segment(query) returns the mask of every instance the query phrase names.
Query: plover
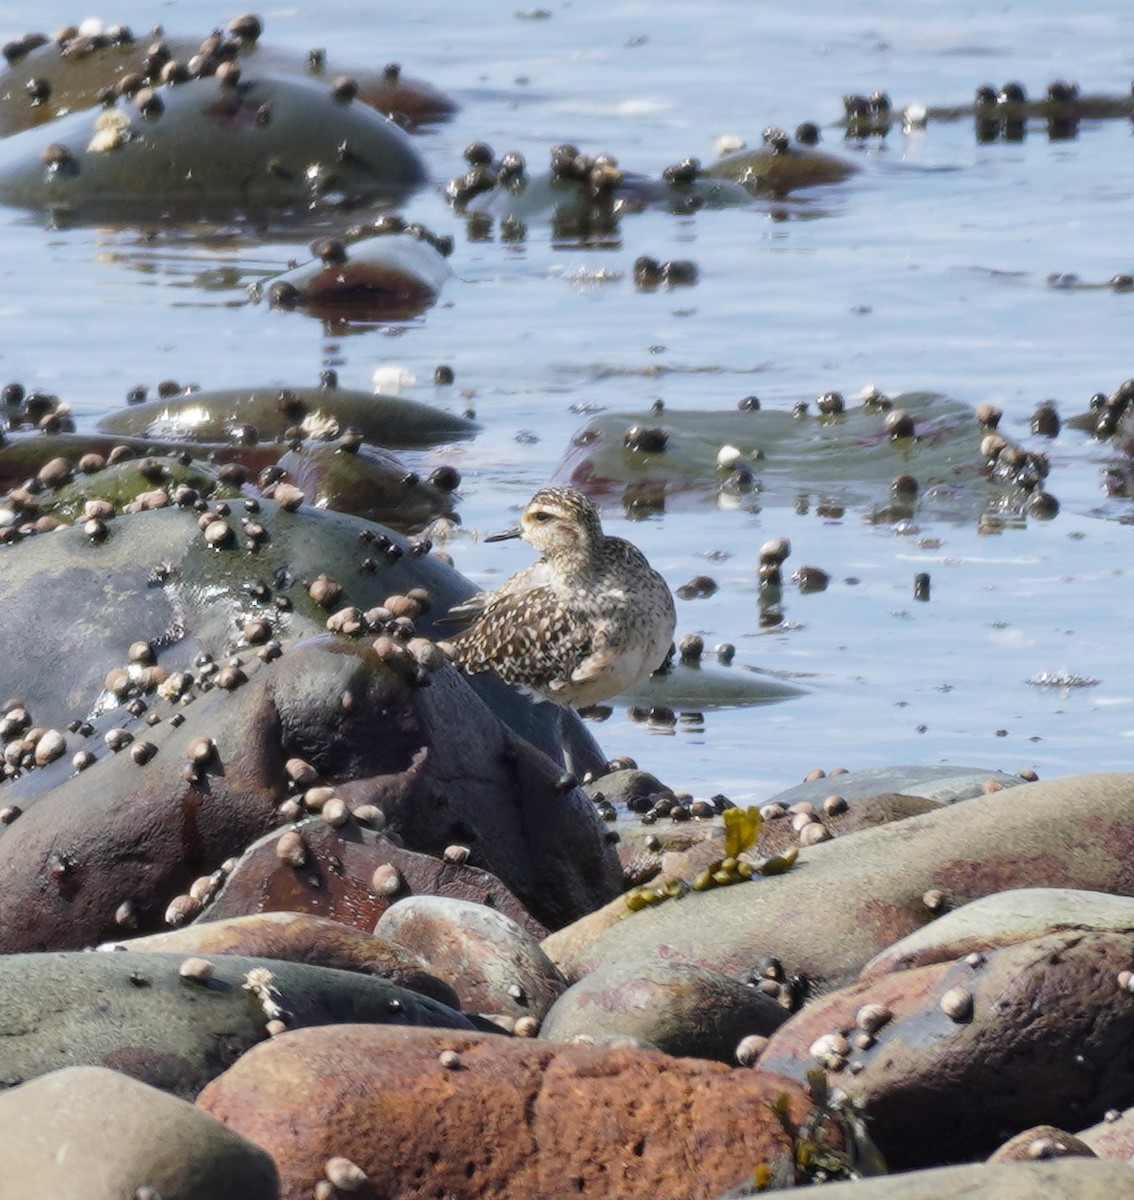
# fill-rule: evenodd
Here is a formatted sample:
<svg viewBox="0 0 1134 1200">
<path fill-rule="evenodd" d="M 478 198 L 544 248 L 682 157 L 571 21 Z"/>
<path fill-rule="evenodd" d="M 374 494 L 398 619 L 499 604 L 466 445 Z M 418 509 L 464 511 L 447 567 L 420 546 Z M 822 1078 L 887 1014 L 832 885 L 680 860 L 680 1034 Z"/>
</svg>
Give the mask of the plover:
<svg viewBox="0 0 1134 1200">
<path fill-rule="evenodd" d="M 490 542 L 521 536 L 542 554 L 539 560 L 516 574 L 495 591 L 478 594 L 453 610 L 453 616 L 471 620 L 470 626 L 451 639 L 453 661 L 468 674 L 490 672 L 560 706 L 586 706 L 622 693 L 663 664 L 671 647 L 675 625 L 674 601 L 667 583 L 632 543 L 603 533 L 597 509 L 579 490 L 550 486 L 537 492 L 522 514 L 521 526 L 487 538 Z"/>
</svg>

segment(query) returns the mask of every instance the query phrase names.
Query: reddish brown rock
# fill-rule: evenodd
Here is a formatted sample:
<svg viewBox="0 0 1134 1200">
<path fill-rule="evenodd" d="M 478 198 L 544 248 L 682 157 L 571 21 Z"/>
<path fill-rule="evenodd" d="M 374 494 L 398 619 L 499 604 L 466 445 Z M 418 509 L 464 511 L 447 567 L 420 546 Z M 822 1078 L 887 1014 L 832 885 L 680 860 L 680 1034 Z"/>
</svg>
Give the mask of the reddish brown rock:
<svg viewBox="0 0 1134 1200">
<path fill-rule="evenodd" d="M 931 965 L 856 984 L 814 1000 L 774 1034 L 759 1061 L 759 1068 L 801 1079 L 821 1061 L 841 1088 L 862 1107 L 872 1136 L 891 1168 L 900 1170 L 986 1156 L 1008 1135 L 1042 1123 L 1073 1130 L 1101 1117 L 1107 1109 L 1134 1104 L 1134 995 L 1119 981 L 1130 978 L 1129 936 L 1110 932 L 1077 932 L 1051 935 L 951 962 Z M 864 1021 L 863 1007 L 881 1005 Z"/>
<path fill-rule="evenodd" d="M 1097 1157 L 1094 1151 L 1083 1139 L 1050 1125 L 1041 1125 L 1024 1130 L 1008 1140 L 989 1157 L 989 1162 L 1014 1161 L 1033 1161 L 1069 1157 Z"/>
<path fill-rule="evenodd" d="M 370 935 L 335 921 L 300 913 L 270 912 L 213 921 L 201 921 L 180 929 L 133 939 L 123 944 L 130 950 L 203 954 L 234 954 L 291 961 L 373 975 L 456 1008 L 460 1005 L 452 988 L 428 971 L 423 961 L 386 938 Z"/>
<path fill-rule="evenodd" d="M 746 1176 L 761 1162 L 776 1162 L 788 1148 L 786 1134 L 769 1105 L 784 1095 L 790 1120 L 801 1121 L 811 1108 L 800 1085 L 766 1075 L 640 1049 L 576 1047 L 479 1035 L 343 1026 L 330 1030 L 302 1030 L 257 1047 L 206 1088 L 197 1103 L 270 1153 L 280 1170 L 283 1197 L 308 1200 L 328 1158 L 343 1155 L 367 1172 L 374 1195 L 406 1199 L 456 1195 L 465 1200 L 503 1196 L 519 1200 L 577 1195 L 664 1200 L 708 1200 Z"/>
<path fill-rule="evenodd" d="M 187 894 L 194 880 L 210 874 L 277 823 L 276 807 L 286 794 L 280 749 L 280 712 L 262 687 L 244 687 L 231 694 L 215 689 L 195 702 L 192 714 L 215 734 L 215 753 L 199 782 L 184 777 L 190 745 L 200 728 L 190 722 L 149 727 L 115 712 L 113 733 L 132 723 L 137 734 L 124 733 L 127 745 L 145 740 L 157 750 L 142 766 L 125 751 L 111 752 L 97 732 L 86 744 L 102 755 L 96 764 L 78 774 L 61 762 L 58 785 L 43 791 L 52 777 L 45 770 L 9 786 L 10 794 L 28 791 L 25 812 L 0 835 L 0 907 L 10 918 L 0 922 L 0 950 L 6 953 L 77 948 L 119 936 L 124 931 L 114 916 L 128 905 L 131 926 L 147 931 L 161 928 L 172 901 Z"/>
<path fill-rule="evenodd" d="M 512 918 L 535 937 L 543 937 L 547 930 L 528 913 L 520 901 L 492 873 L 465 863 L 452 863 L 398 846 L 388 838 L 352 820 L 337 829 L 318 816 L 293 827 L 301 832 L 306 850 L 305 863 L 299 869 L 278 858 L 277 845 L 288 830 L 277 830 L 247 849 L 205 915 L 212 922 L 256 912 L 284 912 L 307 913 L 345 924 L 368 934 L 392 903 L 409 895 L 441 895 L 488 905 Z"/>
</svg>

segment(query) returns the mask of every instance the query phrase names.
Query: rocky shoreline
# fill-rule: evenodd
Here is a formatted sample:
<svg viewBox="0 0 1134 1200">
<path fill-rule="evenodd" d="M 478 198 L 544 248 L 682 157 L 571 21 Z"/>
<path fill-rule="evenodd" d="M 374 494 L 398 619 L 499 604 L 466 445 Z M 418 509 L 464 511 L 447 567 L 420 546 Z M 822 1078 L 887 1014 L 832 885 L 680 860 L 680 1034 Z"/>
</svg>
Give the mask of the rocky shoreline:
<svg viewBox="0 0 1134 1200">
<path fill-rule="evenodd" d="M 83 434 L 60 397 L 11 382 L 0 393 L 0 624 L 6 649 L 0 719 L 0 1194 L 97 1200 L 596 1198 L 714 1200 L 815 1183 L 857 1197 L 1126 1197 L 1134 1191 L 1134 946 L 1134 774 L 1013 775 L 980 766 L 817 771 L 757 806 L 689 795 L 625 757 L 609 759 L 582 720 L 533 705 L 492 678 L 461 676 L 442 652 L 448 612 L 474 590 L 429 534 L 454 526 L 460 473 L 446 462 L 423 479 L 393 452 L 454 445 L 478 432 L 477 416 L 341 387 L 329 366 L 314 386 L 131 389 L 126 406 Z M 390 65 L 365 74 L 260 46 L 261 22 L 248 14 L 200 43 L 114 27 L 9 43 L 0 198 L 59 225 L 237 222 L 315 232 L 310 261 L 263 277 L 251 297 L 340 326 L 418 317 L 452 284 L 451 240 L 387 212 L 339 231 L 344 214 L 408 198 L 430 178 L 408 129 L 448 120 L 455 102 Z M 910 521 L 921 484 L 894 460 L 918 446 L 918 472 L 1003 493 L 996 521 L 1054 518 L 1048 456 L 999 433 L 1000 410 L 926 393 L 890 399 L 869 388 L 855 408 L 838 391 L 778 412 L 749 396 L 727 413 L 649 406 L 590 417 L 567 450 L 558 475 L 639 513 L 755 496 L 782 506 L 831 478 L 831 461 L 855 459 L 838 504 L 870 505 L 877 524 Z M 611 237 L 620 217 L 651 207 L 691 215 L 851 178 L 848 158 L 815 150 L 802 125 L 794 142 L 778 129 L 705 170 L 688 158 L 650 179 L 562 142 L 543 173 L 476 140 L 446 192 L 473 237 L 523 241 L 529 223 L 583 244 Z M 680 709 L 773 702 L 799 692 L 787 681 L 727 668 L 736 648 L 723 642 L 711 667 L 700 634 L 687 634 L 671 667 L 649 683 L 643 719 L 673 726 Z M 1081 119 L 1130 118 L 1129 97 L 1082 97 L 1064 88 L 1032 103 L 1017 88 L 904 120 L 974 120 L 978 142 L 1020 140 L 1029 119 L 1060 139 Z M 1134 385 L 1125 382 L 1069 423 L 1102 443 L 1127 444 Z M 631 276 L 642 293 L 698 283 L 695 262 L 638 257 Z M 758 620 L 780 622 L 786 538 L 758 563 Z M 883 94 L 847 99 L 847 134 L 880 138 L 894 115 Z M 1035 437 L 1056 438 L 1061 421 L 1048 401 L 1031 418 Z M 1103 285 L 1059 275 L 1052 287 L 1131 290 L 1126 273 Z M 1111 495 L 1131 492 L 1126 458 L 1107 469 Z M 824 590 L 827 572 L 802 566 L 800 591 Z M 678 592 L 708 597 L 717 583 L 699 574 Z"/>
<path fill-rule="evenodd" d="M 14 1177 L 46 1194 L 222 1195 L 198 1162 L 228 1160 L 242 1195 L 695 1196 L 954 1164 L 938 1189 L 1059 1186 L 1069 1195 L 1120 1195 L 1130 1176 L 1126 1110 L 1134 1103 L 1125 1051 L 1134 1011 L 1129 929 L 1134 925 L 1134 775 L 1082 775 L 1040 782 L 978 769 L 909 767 L 819 776 L 756 807 L 686 799 L 625 759 L 606 763 L 581 722 L 573 721 L 573 761 L 591 764 L 583 782 L 562 773 L 553 715 L 487 680 L 466 680 L 437 651 L 435 622 L 469 587 L 446 563 L 395 531 L 276 498 L 210 500 L 171 481 L 165 506 L 104 516 L 101 536 L 79 523 L 7 547 L 3 614 L 23 696 L 4 704 L 0 847 L 0 1008 L 3 1150 Z M 100 1191 L 61 1149 L 87 1121 L 125 1131 L 160 1091 L 161 1143 L 135 1133 L 103 1143 Z M 23 1121 L 64 1094 L 72 1116 L 26 1137 Z M 987 1156 L 1015 1161 L 1077 1155 L 1116 1161 L 977 1166 Z M 66 693 L 41 663 L 44 652 L 68 664 Z"/>
</svg>

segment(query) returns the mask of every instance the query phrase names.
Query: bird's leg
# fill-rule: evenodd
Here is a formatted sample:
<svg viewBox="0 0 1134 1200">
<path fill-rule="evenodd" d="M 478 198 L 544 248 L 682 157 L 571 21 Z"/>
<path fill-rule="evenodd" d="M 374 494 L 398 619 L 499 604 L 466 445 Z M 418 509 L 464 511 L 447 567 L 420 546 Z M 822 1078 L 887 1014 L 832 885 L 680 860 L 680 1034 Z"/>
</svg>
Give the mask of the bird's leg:
<svg viewBox="0 0 1134 1200">
<path fill-rule="evenodd" d="M 556 705 L 557 712 L 556 729 L 560 751 L 560 755 L 565 774 L 577 776 L 574 768 L 568 732 L 568 722 L 567 713 L 571 710 L 567 707 L 562 705 Z"/>
</svg>

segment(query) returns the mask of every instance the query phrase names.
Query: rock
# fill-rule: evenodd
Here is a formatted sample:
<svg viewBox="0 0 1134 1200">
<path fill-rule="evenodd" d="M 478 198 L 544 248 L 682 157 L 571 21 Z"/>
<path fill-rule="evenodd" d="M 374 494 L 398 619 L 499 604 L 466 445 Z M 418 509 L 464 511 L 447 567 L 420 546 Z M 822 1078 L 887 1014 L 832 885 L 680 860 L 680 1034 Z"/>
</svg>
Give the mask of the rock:
<svg viewBox="0 0 1134 1200">
<path fill-rule="evenodd" d="M 0 1033 L 4 1046 L 2 1087 L 11 1087 L 69 1065 L 107 1066 L 174 1094 L 190 1099 L 212 1078 L 267 1036 L 269 1022 L 277 1020 L 293 1031 L 308 1025 L 377 1022 L 430 1024 L 457 1029 L 472 1028 L 464 1016 L 442 1004 L 379 979 L 350 972 L 267 959 L 218 954 L 212 960 L 212 976 L 204 983 L 178 975 L 186 955 L 122 952 L 0 955 Z"/>
<path fill-rule="evenodd" d="M 1050 1125 L 1040 1125 L 1020 1132 L 1000 1146 L 989 1158 L 989 1162 L 1020 1161 L 1032 1161 L 1071 1157 L 1097 1158 L 1094 1150 L 1082 1139 Z"/>
<path fill-rule="evenodd" d="M 358 516 L 406 534 L 417 533 L 437 518 L 457 519 L 452 494 L 420 478 L 391 453 L 345 438 L 330 442 L 310 438 L 294 443 L 250 441 L 247 424 L 229 425 L 230 442 L 160 441 L 137 438 L 112 438 L 105 435 L 17 435 L 0 448 L 0 486 L 21 484 L 59 449 L 78 461 L 95 452 L 101 457 L 124 445 L 134 455 L 127 460 L 81 473 L 63 486 L 35 497 L 35 508 L 28 516 L 49 515 L 65 522 L 81 521 L 89 501 L 105 500 L 119 513 L 160 504 L 176 504 L 187 487 L 209 501 L 242 499 L 255 491 L 251 483 L 238 486 L 243 477 L 253 479 L 267 468 L 284 472 L 284 478 L 302 490 L 306 504 Z"/>
<path fill-rule="evenodd" d="M 1026 886 L 1062 886 L 1130 894 L 1134 889 L 1131 848 L 1134 843 L 1134 775 L 1117 773 L 1067 777 L 981 797 L 800 851 L 798 866 L 779 876 L 693 894 L 635 912 L 618 912 L 617 923 L 594 937 L 590 931 L 608 926 L 618 904 L 552 936 L 543 948 L 571 981 L 606 961 L 643 961 L 657 955 L 662 945 L 671 960 L 703 965 L 743 980 L 755 962 L 768 954 L 780 960 L 787 975 L 799 975 L 822 988 L 849 982 L 869 959 L 902 936 L 922 927 L 942 911 L 997 891 Z M 926 904 L 926 894 L 936 892 L 933 909 Z"/>
<path fill-rule="evenodd" d="M 532 704 L 492 676 L 466 681 L 445 665 L 431 672 L 397 642 L 382 659 L 367 641 L 325 633 L 329 613 L 312 598 L 308 584 L 321 576 L 347 582 L 338 603 L 381 614 L 386 599 L 422 587 L 427 605 L 409 628 L 427 637 L 437 618 L 474 589 L 449 567 L 382 528 L 310 508 L 288 513 L 265 499 L 245 515 L 264 531 L 258 541 L 209 540 L 192 509 L 170 508 L 103 521 L 98 541 L 78 526 L 6 547 L 0 586 L 0 624 L 6 640 L 5 684 L 24 700 L 39 727 L 62 729 L 80 722 L 69 754 L 4 784 L 5 805 L 21 809 L 20 819 L 0 828 L 3 899 L 28 920 L 4 922 L 0 942 L 7 951 L 78 946 L 119 936 L 114 914 L 125 902 L 133 906 L 142 932 L 159 929 L 168 903 L 278 824 L 277 808 L 294 785 L 284 766 L 290 757 L 313 758 L 325 779 L 369 799 L 385 788 L 398 804 L 392 829 L 412 848 L 440 854 L 450 843 L 482 838 L 471 864 L 520 873 L 505 883 L 533 897 L 541 924 L 559 925 L 615 895 L 620 885 L 617 861 L 590 804 L 579 790 L 560 786 L 560 769 L 533 747 L 558 755 L 561 723 L 577 763 L 602 762 L 592 738 L 575 716 Z M 468 764 L 493 753 L 486 776 L 540 809 L 541 819 L 517 826 L 514 802 L 488 806 Z M 371 738 L 378 712 L 404 713 L 395 738 Z M 134 641 L 161 651 L 150 667 L 128 661 L 126 651 Z M 213 509 L 207 528 L 239 528 L 237 512 Z M 189 747 L 204 739 L 211 761 L 190 762 Z M 509 723 L 507 728 L 471 697 L 470 688 Z M 531 838 L 547 843 L 533 856 Z"/>
<path fill-rule="evenodd" d="M 1026 782 L 1019 776 L 981 767 L 904 765 L 891 767 L 863 768 L 802 783 L 769 797 L 766 803 L 780 803 L 787 807 L 803 802 L 813 802 L 818 808 L 829 794 L 837 794 L 849 801 L 871 799 L 882 796 L 898 796 L 922 799 L 928 803 L 920 811 L 929 811 L 929 805 L 938 806 L 983 795 L 991 788 L 1003 789 L 1022 785 Z"/>
<path fill-rule="evenodd" d="M 749 1035 L 769 1035 L 788 1019 L 788 1011 L 768 995 L 709 969 L 659 960 L 652 963 L 604 964 L 565 991 L 549 1010 L 539 1033 L 543 1039 L 562 1042 L 629 1037 L 675 1056 L 713 1059 L 735 1065 L 738 1044 Z"/>
<path fill-rule="evenodd" d="M 338 922 L 301 913 L 283 912 L 262 912 L 246 916 L 210 921 L 199 920 L 189 926 L 120 942 L 127 950 L 202 955 L 227 954 L 287 960 L 374 976 L 429 997 L 456 1009 L 461 1005 L 452 987 L 429 972 L 424 962 L 390 940 L 365 933 Z"/>
<path fill-rule="evenodd" d="M 289 481 L 300 488 L 309 504 L 353 515 L 388 526 L 404 534 L 416 533 L 438 518 L 455 518 L 455 509 L 451 494 L 442 491 L 418 476 L 387 451 L 364 445 L 354 452 L 344 452 L 340 444 L 308 441 L 281 454 L 277 463 Z"/>
<path fill-rule="evenodd" d="M 7 139 L 10 154 L 0 172 L 0 200 L 14 206 L 40 211 L 63 223 L 144 223 L 158 219 L 179 221 L 253 219 L 342 206 L 343 201 L 400 203 L 426 182 L 425 166 L 409 138 L 393 123 L 367 106 L 340 102 L 329 86 L 271 76 L 246 76 L 235 89 L 212 77 L 192 80 L 152 93 L 154 107 L 146 114 L 124 97 L 109 107 L 60 117 L 48 130 L 32 129 Z M 43 152 L 49 142 L 57 160 L 45 164 Z"/>
<path fill-rule="evenodd" d="M 514 179 L 467 197 L 467 176 L 453 181 L 448 193 L 456 209 L 479 221 L 494 221 L 505 227 L 550 222 L 558 239 L 581 237 L 595 231 L 616 228 L 618 215 L 655 208 L 679 212 L 691 206 L 714 208 L 736 207 L 750 202 L 746 190 L 732 181 L 701 179 L 679 186 L 631 172 L 621 172 L 613 187 L 599 198 L 581 181 L 569 180 L 544 173 Z"/>
<path fill-rule="evenodd" d="M 849 799 L 840 785 L 844 779 L 854 780 L 857 772 L 831 780 L 811 793 L 815 799 L 795 800 L 795 789 L 777 795 L 759 807 L 764 816 L 755 847 L 744 856 L 749 859 L 784 855 L 810 843 L 806 838 L 816 830 L 822 830 L 821 840 L 847 835 L 938 809 L 941 805 L 915 794 L 874 793 L 870 787 L 848 786 Z M 723 824 L 718 816 L 671 824 L 620 824 L 618 851 L 627 879 L 639 884 L 661 873 L 692 882 L 701 868 L 725 856 Z M 621 802 L 619 785 L 604 791 L 605 779 L 600 779 L 590 790 L 592 796 L 600 792 L 617 805 Z M 807 806 L 814 819 L 804 826 L 788 808 L 796 805 Z M 639 809 L 651 792 L 645 790 L 627 798 Z M 666 791 L 659 783 L 654 793 Z M 616 908 L 609 915 L 621 915 Z"/>
<path fill-rule="evenodd" d="M 893 399 L 915 420 L 917 435 L 908 448 L 896 449 L 884 427 L 884 413 L 862 406 L 835 418 L 799 419 L 786 409 L 711 412 L 677 409 L 605 412 L 591 418 L 576 435 L 554 472 L 554 480 L 613 502 L 618 498 L 629 508 L 718 506 L 729 475 L 717 465 L 722 446 L 737 447 L 759 493 L 759 506 L 791 506 L 800 490 L 819 493 L 843 503 L 869 509 L 877 504 L 897 470 L 928 476 L 948 475 L 964 482 L 954 503 L 965 506 L 959 516 L 973 516 L 985 462 L 971 438 L 972 410 L 957 401 L 932 393 L 909 393 Z M 626 433 L 634 425 L 648 425 L 667 435 L 665 453 L 630 452 L 624 444 Z"/>
<path fill-rule="evenodd" d="M 0 109 L 0 130 L 4 135 L 44 124 L 68 113 L 94 107 L 103 88 L 117 84 L 124 75 L 144 72 L 149 39 L 122 41 L 105 40 L 79 48 L 77 37 L 73 48 L 65 49 L 51 40 L 10 63 L 3 74 L 4 94 Z M 399 121 L 417 125 L 445 120 L 457 110 L 456 102 L 429 83 L 405 74 L 394 63 L 382 69 L 346 65 L 322 55 L 314 58 L 283 46 L 244 41 L 235 61 L 265 73 L 329 81 L 346 76 L 357 82 L 357 100 Z M 201 52 L 199 40 L 173 36 L 162 38 L 173 60 L 186 64 Z M 49 96 L 39 106 L 26 103 L 27 85 L 31 79 L 43 80 L 52 88 Z"/>
<path fill-rule="evenodd" d="M 501 724 L 451 666 L 434 673 L 427 688 L 385 664 L 369 645 L 327 635 L 290 647 L 276 663 L 250 655 L 244 661 L 245 682 L 231 691 L 220 685 L 196 697 L 182 726 L 131 719 L 152 750 L 142 770 L 130 756 L 104 749 L 101 758 L 79 775 L 61 761 L 8 785 L 7 792 L 25 811 L 0 833 L 0 896 L 7 912 L 23 914 L 0 929 L 0 946 L 7 950 L 73 947 L 115 937 L 115 912 L 126 899 L 134 904 L 140 931 L 154 931 L 174 899 L 277 824 L 277 807 L 289 794 L 288 760 L 297 754 L 351 803 L 377 805 L 384 815 L 387 830 L 413 849 L 438 856 L 453 842 L 471 846 L 470 866 L 484 867 L 503 880 L 546 927 L 558 926 L 616 895 L 622 880 L 617 858 L 591 805 L 579 789 L 559 786 L 560 768 Z M 216 747 L 208 764 L 191 764 L 190 746 L 204 735 Z M 345 827 L 335 830 L 336 840 L 359 842 L 361 834 Z M 274 861 L 271 870 L 286 877 L 293 869 Z M 154 703 L 150 713 L 165 717 L 168 703 Z"/>
<path fill-rule="evenodd" d="M 420 957 L 436 975 L 450 983 L 459 997 L 462 1011 L 501 1016 L 511 1021 L 528 1015 L 540 1022 L 567 985 L 530 934 L 504 914 L 488 906 L 454 898 L 424 895 L 399 900 L 383 913 L 375 928 L 375 934 Z"/>
<path fill-rule="evenodd" d="M 5 1166 L 0 1195 L 6 1200 L 29 1195 L 85 1200 L 154 1195 L 166 1200 L 275 1200 L 279 1195 L 277 1172 L 269 1155 L 192 1105 L 114 1071 L 98 1067 L 78 1066 L 57 1070 L 0 1095 L 0 1154 Z"/>
<path fill-rule="evenodd" d="M 116 435 L 208 443 L 228 443 L 233 427 L 254 426 L 259 442 L 287 443 L 289 430 L 296 426 L 312 440 L 337 438 L 349 428 L 357 430 L 366 442 L 389 449 L 417 448 L 471 438 L 480 428 L 474 421 L 404 397 L 380 395 L 350 388 L 280 387 L 249 387 L 188 393 L 124 407 L 99 419 L 99 432 Z"/>
<path fill-rule="evenodd" d="M 1055 932 L 1080 930 L 1124 932 L 1134 927 L 1134 898 L 1099 892 L 1037 887 L 1007 890 L 971 901 L 894 943 L 863 966 L 861 979 L 879 978 L 898 970 L 956 959 L 968 954 L 1011 944 Z"/>
<path fill-rule="evenodd" d="M 691 665 L 678 662 L 664 673 L 647 676 L 624 695 L 636 705 L 707 709 L 718 707 L 751 706 L 776 703 L 806 694 L 806 690 L 766 672 L 737 666 L 726 668 L 705 664 Z"/>
<path fill-rule="evenodd" d="M 1102 1120 L 1078 1132 L 1078 1138 L 1100 1158 L 1127 1163 L 1134 1157 L 1134 1108 L 1128 1108 L 1122 1111 L 1115 1109 L 1105 1113 Z"/>
<path fill-rule="evenodd" d="M 353 820 L 337 830 L 318 817 L 291 828 L 301 834 L 307 855 L 300 870 L 279 859 L 278 846 L 286 830 L 271 833 L 244 852 L 205 913 L 210 921 L 235 918 L 245 912 L 306 912 L 339 921 L 369 936 L 382 914 L 400 898 L 410 895 L 443 896 L 495 907 L 538 938 L 547 930 L 528 913 L 522 902 L 491 873 L 466 863 L 447 862 L 439 856 L 406 850 L 385 836 Z"/>
<path fill-rule="evenodd" d="M 830 1076 L 861 1110 L 873 1140 L 892 1169 L 903 1170 L 988 1155 L 1010 1134 L 1041 1123 L 1072 1129 L 1134 1103 L 1134 1080 L 1124 1066 L 1134 1027 L 1134 996 L 1121 982 L 1131 963 L 1127 933 L 1076 931 L 1052 934 L 951 962 L 919 967 L 853 985 L 813 1000 L 774 1034 L 759 1059 L 758 1068 L 803 1079 L 815 1067 L 819 1040 L 831 1034 L 845 1036 L 851 1046 L 835 1061 L 825 1061 Z M 867 1005 L 879 1005 L 892 1015 L 860 1042 L 860 1011 Z"/>
<path fill-rule="evenodd" d="M 654 1051 L 574 1046 L 464 1034 L 356 1028 L 300 1031 L 258 1047 L 201 1093 L 200 1106 L 270 1152 L 280 1170 L 284 1197 L 309 1197 L 328 1157 L 345 1156 L 365 1171 L 375 1194 L 411 1198 L 455 1194 L 466 1197 L 508 1196 L 512 1200 L 582 1194 L 660 1200 L 712 1197 L 762 1161 L 775 1162 L 788 1148 L 787 1136 L 768 1106 L 783 1095 L 787 1120 L 802 1122 L 811 1105 L 796 1084 L 707 1062 L 671 1059 Z M 840 1146 L 838 1120 L 826 1129 L 832 1146 Z"/>
<path fill-rule="evenodd" d="M 976 1163 L 823 1186 L 823 1200 L 1055 1200 L 1125 1200 L 1134 1184 L 1134 1168 L 1124 1165 L 1075 1159 L 1037 1163 Z M 748 1196 L 756 1193 L 744 1192 L 733 1195 Z"/>
<path fill-rule="evenodd" d="M 403 232 L 351 242 L 349 246 L 326 239 L 325 244 L 333 244 L 338 252 L 334 259 L 317 259 L 288 270 L 264 285 L 264 293 L 273 306 L 286 309 L 299 308 L 323 320 L 368 322 L 411 318 L 435 303 L 451 273 L 444 256 L 431 243 Z"/>
<path fill-rule="evenodd" d="M 766 146 L 754 149 L 741 149 L 720 159 L 705 169 L 708 178 L 736 181 L 756 196 L 784 196 L 797 189 L 842 182 L 858 170 L 850 161 L 811 147 L 793 146 L 782 152 L 777 152 Z"/>
</svg>

